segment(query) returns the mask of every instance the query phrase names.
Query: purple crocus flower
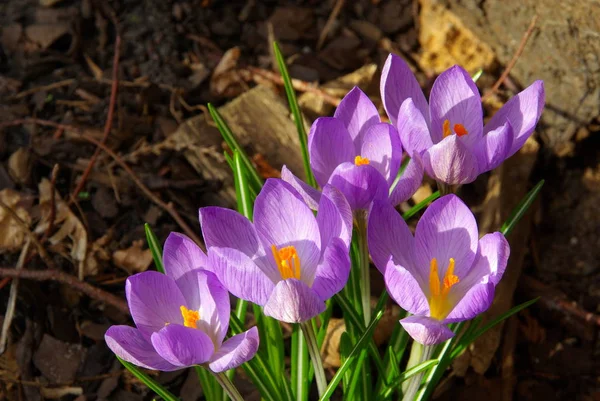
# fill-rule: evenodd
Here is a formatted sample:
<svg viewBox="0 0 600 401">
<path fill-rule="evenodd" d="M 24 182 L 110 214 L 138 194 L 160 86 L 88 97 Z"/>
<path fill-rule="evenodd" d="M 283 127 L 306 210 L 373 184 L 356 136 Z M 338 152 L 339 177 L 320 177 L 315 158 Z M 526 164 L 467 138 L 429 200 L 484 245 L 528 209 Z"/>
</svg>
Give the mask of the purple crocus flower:
<svg viewBox="0 0 600 401">
<path fill-rule="evenodd" d="M 441 74 L 434 82 L 428 103 L 414 75 L 408 66 L 400 57 L 390 54 L 382 71 L 381 94 L 385 109 L 390 119 L 397 128 L 404 148 L 410 156 L 421 155 L 426 173 L 439 182 L 451 185 L 465 184 L 474 181 L 479 174 L 492 170 L 520 149 L 532 133 L 540 117 L 545 99 L 543 82 L 538 80 L 507 102 L 490 120 L 484 127 L 480 93 L 467 72 L 459 66 L 452 67 Z"/>
<path fill-rule="evenodd" d="M 216 207 L 201 208 L 199 212 L 203 234 L 208 250 L 208 256 L 219 279 L 233 295 L 262 306 L 265 314 L 287 323 L 301 323 L 325 311 L 325 301 L 341 290 L 348 279 L 350 267 L 349 252 L 352 218 L 348 203 L 339 191 L 328 185 L 324 187 L 316 217 L 291 185 L 279 179 L 268 179 L 255 201 L 253 223 L 233 210 Z"/>
<path fill-rule="evenodd" d="M 479 240 L 476 221 L 468 207 L 456 195 L 446 195 L 433 202 L 424 213 L 417 225 L 414 237 L 400 215 L 386 202 L 374 202 L 368 220 L 368 238 L 371 255 L 376 266 L 383 273 L 388 292 L 399 305 L 413 315 L 400 321 L 405 330 L 418 342 L 427 345 L 437 344 L 451 338 L 454 333 L 447 327 L 447 323 L 469 320 L 488 309 L 493 301 L 495 287 L 503 275 L 510 252 L 508 242 L 500 232 L 486 234 Z"/>
<path fill-rule="evenodd" d="M 398 133 L 393 125 L 381 122 L 377 109 L 368 96 L 355 86 L 342 100 L 333 117 L 320 117 L 312 124 L 308 139 L 308 147 L 311 168 L 317 182 L 322 187 L 329 183 L 342 192 L 348 201 L 352 210 L 366 210 L 374 199 L 383 200 L 388 199 L 392 204 L 396 205 L 412 196 L 421 183 L 423 174 L 423 168 L 419 160 L 411 160 L 398 181 L 394 186 L 402 160 L 402 147 Z M 285 166 L 282 171 L 282 178 L 293 185 L 313 208 L 318 204 L 319 193 L 294 176 Z"/>
<path fill-rule="evenodd" d="M 140 273 L 128 278 L 126 284 L 126 297 L 136 328 L 122 325 L 110 327 L 105 335 L 105 340 L 110 349 L 123 360 L 145 368 L 164 371 L 172 371 L 196 365 L 207 364 L 209 369 L 217 373 L 234 368 L 251 359 L 260 345 L 256 326 L 223 342 L 228 329 L 230 313 L 229 294 L 214 274 L 206 270 L 208 263 L 206 255 L 188 237 L 172 232 L 165 243 L 163 257 L 166 274 L 150 271 Z"/>
</svg>

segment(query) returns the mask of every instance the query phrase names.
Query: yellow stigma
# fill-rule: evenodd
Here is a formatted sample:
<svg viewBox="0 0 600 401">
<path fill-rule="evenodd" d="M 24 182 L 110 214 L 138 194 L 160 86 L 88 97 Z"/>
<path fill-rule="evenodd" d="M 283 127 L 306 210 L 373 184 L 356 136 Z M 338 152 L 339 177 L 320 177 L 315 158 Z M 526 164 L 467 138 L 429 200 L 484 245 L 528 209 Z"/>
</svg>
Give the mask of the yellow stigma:
<svg viewBox="0 0 600 401">
<path fill-rule="evenodd" d="M 429 301 L 430 311 L 430 316 L 438 320 L 443 320 L 448 314 L 452 308 L 452 303 L 448 298 L 451 288 L 460 281 L 458 276 L 454 275 L 455 261 L 452 257 L 449 260 L 449 264 L 443 279 L 440 281 L 438 269 L 437 258 L 432 258 L 430 265 L 429 285 L 431 294 Z"/>
<path fill-rule="evenodd" d="M 453 128 L 454 129 L 454 133 L 460 137 L 468 134 L 468 130 L 461 124 L 455 124 Z M 443 138 L 445 138 L 453 133 L 452 132 L 450 125 L 450 120 L 446 119 L 443 124 Z"/>
<path fill-rule="evenodd" d="M 367 165 L 371 162 L 370 161 L 368 158 L 366 158 L 359 155 L 355 157 L 354 162 L 356 166 Z"/>
<path fill-rule="evenodd" d="M 284 247 L 278 250 L 273 244 L 271 248 L 274 258 L 281 276 L 285 280 L 291 278 L 301 279 L 301 269 L 300 260 L 295 247 L 291 246 Z"/>
<path fill-rule="evenodd" d="M 184 326 L 187 327 L 193 328 L 197 328 L 196 322 L 200 319 L 200 315 L 198 311 L 195 311 L 187 309 L 183 304 L 180 308 L 181 313 L 184 320 Z"/>
</svg>

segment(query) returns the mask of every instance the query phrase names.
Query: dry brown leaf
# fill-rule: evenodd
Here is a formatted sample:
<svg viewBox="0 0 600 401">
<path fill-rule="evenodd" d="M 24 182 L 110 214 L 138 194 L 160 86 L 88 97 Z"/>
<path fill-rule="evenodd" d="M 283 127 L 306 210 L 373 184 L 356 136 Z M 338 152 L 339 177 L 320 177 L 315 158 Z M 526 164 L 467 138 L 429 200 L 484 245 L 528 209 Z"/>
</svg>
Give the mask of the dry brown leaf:
<svg viewBox="0 0 600 401">
<path fill-rule="evenodd" d="M 18 249 L 22 246 L 27 234 L 22 229 L 18 222 L 4 208 L 0 208 L 0 251 L 12 251 Z M 0 199 L 4 204 L 10 208 L 28 225 L 31 223 L 31 218 L 27 210 L 21 206 L 22 198 L 20 193 L 10 189 L 5 189 L 0 192 Z"/>
<path fill-rule="evenodd" d="M 211 77 L 210 84 L 210 89 L 211 93 L 217 96 L 234 97 L 243 92 L 246 88 L 245 82 L 241 79 L 239 71 L 236 69 L 241 53 L 237 46 L 226 51 L 215 68 Z"/>
<path fill-rule="evenodd" d="M 131 248 L 120 250 L 114 252 L 112 257 L 114 264 L 131 274 L 142 272 L 148 269 L 153 259 L 150 249 L 142 249 L 144 242 L 143 240 L 133 241 Z"/>
<path fill-rule="evenodd" d="M 49 399 L 58 399 L 64 396 L 69 395 L 73 395 L 78 396 L 83 394 L 83 390 L 82 387 L 57 387 L 59 388 L 41 387 L 40 391 L 43 397 Z"/>
<path fill-rule="evenodd" d="M 10 156 L 8 162 L 8 171 L 12 179 L 17 182 L 21 184 L 25 184 L 28 180 L 30 175 L 31 169 L 31 155 L 25 147 L 21 147 Z"/>
<path fill-rule="evenodd" d="M 62 36 L 68 33 L 70 29 L 69 23 L 65 22 L 58 22 L 60 23 L 44 24 L 37 24 L 31 25 L 25 28 L 25 33 L 28 38 L 43 49 L 46 49 Z"/>
<path fill-rule="evenodd" d="M 67 204 L 63 201 L 58 192 L 55 191 L 55 216 L 53 226 L 58 229 L 49 239 L 50 244 L 54 246 L 62 243 L 68 239 L 67 246 L 70 250 L 70 256 L 78 265 L 78 277 L 81 279 L 88 275 L 92 275 L 96 273 L 85 268 L 85 264 L 88 246 L 88 238 L 86 229 L 81 222 L 70 209 Z M 49 180 L 44 179 L 39 183 L 40 203 L 40 212 L 41 218 L 34 232 L 40 234 L 45 232 L 50 224 L 51 210 L 51 185 Z"/>
</svg>

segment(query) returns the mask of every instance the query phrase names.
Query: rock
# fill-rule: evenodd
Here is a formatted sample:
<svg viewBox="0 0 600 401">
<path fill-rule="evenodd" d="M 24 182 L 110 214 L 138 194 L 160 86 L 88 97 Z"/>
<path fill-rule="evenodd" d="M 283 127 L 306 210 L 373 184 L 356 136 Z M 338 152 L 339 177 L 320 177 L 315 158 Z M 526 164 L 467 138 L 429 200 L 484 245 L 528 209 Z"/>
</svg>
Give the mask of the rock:
<svg viewBox="0 0 600 401">
<path fill-rule="evenodd" d="M 268 21 L 273 25 L 274 35 L 276 40 L 292 40 L 307 39 L 315 36 L 315 20 L 313 10 L 309 8 L 295 7 L 277 7 Z"/>
<path fill-rule="evenodd" d="M 379 27 L 387 34 L 392 34 L 407 28 L 413 24 L 412 2 L 400 1 L 388 1 L 382 5 L 380 13 L 380 22 Z"/>
</svg>

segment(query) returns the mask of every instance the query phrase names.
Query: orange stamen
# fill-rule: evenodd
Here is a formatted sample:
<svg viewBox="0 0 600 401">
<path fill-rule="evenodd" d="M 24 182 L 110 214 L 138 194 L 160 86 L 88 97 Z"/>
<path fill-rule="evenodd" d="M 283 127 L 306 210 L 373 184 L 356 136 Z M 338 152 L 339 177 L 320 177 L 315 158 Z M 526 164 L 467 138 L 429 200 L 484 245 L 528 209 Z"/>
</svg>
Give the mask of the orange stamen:
<svg viewBox="0 0 600 401">
<path fill-rule="evenodd" d="M 452 257 L 449 260 L 449 264 L 444 276 L 443 280 L 440 280 L 437 262 L 437 258 L 432 258 L 430 265 L 429 285 L 431 294 L 429 301 L 431 317 L 439 320 L 443 320 L 453 307 L 453 303 L 448 298 L 451 288 L 455 285 L 460 282 L 458 276 L 454 275 L 455 261 Z"/>
<path fill-rule="evenodd" d="M 450 128 L 450 121 L 447 119 L 446 119 L 443 124 L 443 138 L 445 138 L 450 135 L 452 134 L 452 132 Z"/>
<path fill-rule="evenodd" d="M 187 327 L 193 328 L 197 328 L 196 322 L 200 319 L 200 315 L 198 311 L 195 311 L 187 309 L 183 304 L 180 308 L 181 313 L 184 320 L 184 326 Z"/>
<path fill-rule="evenodd" d="M 370 161 L 368 158 L 366 158 L 359 155 L 355 157 L 354 162 L 356 166 L 367 165 L 371 162 Z"/>
<path fill-rule="evenodd" d="M 278 250 L 273 244 L 271 250 L 281 276 L 285 280 L 291 278 L 301 279 L 301 265 L 295 246 L 288 246 Z"/>
</svg>

